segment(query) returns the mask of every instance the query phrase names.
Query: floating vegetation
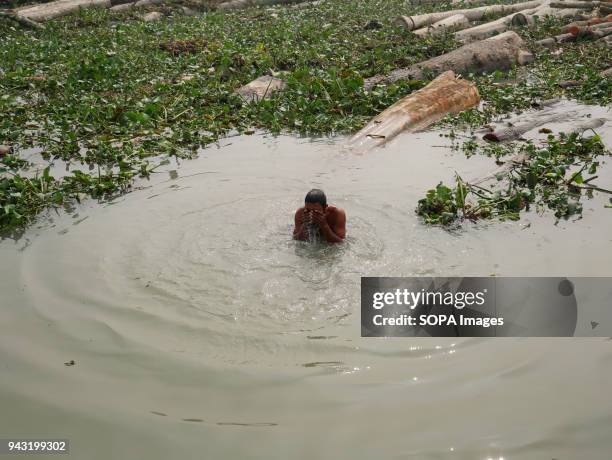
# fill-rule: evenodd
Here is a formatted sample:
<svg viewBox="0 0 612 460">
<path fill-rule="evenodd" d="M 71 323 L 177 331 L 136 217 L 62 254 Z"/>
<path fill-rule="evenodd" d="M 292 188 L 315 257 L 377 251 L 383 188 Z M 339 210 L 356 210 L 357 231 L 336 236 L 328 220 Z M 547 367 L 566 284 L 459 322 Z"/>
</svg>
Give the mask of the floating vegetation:
<svg viewBox="0 0 612 460">
<path fill-rule="evenodd" d="M 464 220 L 476 221 L 482 219 L 498 218 L 502 220 L 518 220 L 521 211 L 550 209 L 559 220 L 582 214 L 581 200 L 583 193 L 589 195 L 594 191 L 612 193 L 593 184 L 600 163 L 599 158 L 607 152 L 604 145 L 598 136 L 585 137 L 577 133 L 567 135 L 562 133 L 557 136 L 549 135 L 545 145 L 540 146 L 530 143 L 506 147 L 521 161 L 513 162 L 506 172 L 502 172 L 491 179 L 496 183 L 488 187 L 467 183 L 457 175 L 455 186 L 451 188 L 441 183 L 434 189 L 428 191 L 424 199 L 419 200 L 416 211 L 428 224 L 455 225 Z"/>
<path fill-rule="evenodd" d="M 42 210 L 62 206 L 86 197 L 104 199 L 130 190 L 134 178 L 145 177 L 163 160 L 174 156 L 187 157 L 231 132 L 245 133 L 254 129 L 315 135 L 356 132 L 385 108 L 429 82 L 412 79 L 364 90 L 364 79 L 410 65 L 455 49 L 461 45 L 449 34 L 418 36 L 393 23 L 398 14 L 423 13 L 450 8 L 447 3 L 409 5 L 403 0 L 362 0 L 354 1 L 330 0 L 302 7 L 282 6 L 225 11 L 210 10 L 194 16 L 182 14 L 179 6 L 168 8 L 166 17 L 151 23 L 143 22 L 133 11 L 115 12 L 93 8 L 47 22 L 43 30 L 22 28 L 11 21 L 0 21 L 0 145 L 10 146 L 15 156 L 0 171 L 0 234 L 30 224 Z M 483 125 L 501 114 L 530 107 L 540 99 L 563 95 L 585 102 L 607 105 L 612 101 L 612 78 L 599 75 L 611 61 L 610 47 L 580 42 L 559 44 L 559 52 L 537 52 L 534 62 L 525 67 L 481 76 L 464 75 L 477 84 L 485 106 L 445 118 L 443 124 L 458 128 Z M 41 148 L 45 159 L 90 167 L 57 179 L 50 170 L 35 177 L 26 176 L 14 162 L 27 147 Z M 284 89 L 257 103 L 245 102 L 233 91 L 261 75 L 281 76 L 286 83 Z M 532 46 L 536 41 L 559 33 L 566 21 L 551 18 L 532 28 L 522 27 L 515 30 Z M 578 81 L 576 85 L 559 86 L 564 81 Z M 363 28 L 373 21 L 381 26 Z"/>
</svg>

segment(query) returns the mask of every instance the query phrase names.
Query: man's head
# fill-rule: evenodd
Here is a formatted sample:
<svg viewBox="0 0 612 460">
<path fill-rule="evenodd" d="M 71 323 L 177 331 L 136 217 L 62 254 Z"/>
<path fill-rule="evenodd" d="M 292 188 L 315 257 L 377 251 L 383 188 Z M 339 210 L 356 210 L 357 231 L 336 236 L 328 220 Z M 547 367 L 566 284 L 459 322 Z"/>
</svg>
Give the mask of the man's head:
<svg viewBox="0 0 612 460">
<path fill-rule="evenodd" d="M 308 192 L 305 198 L 305 209 L 310 210 L 324 211 L 327 206 L 327 202 L 325 193 L 319 189 L 313 189 Z"/>
</svg>

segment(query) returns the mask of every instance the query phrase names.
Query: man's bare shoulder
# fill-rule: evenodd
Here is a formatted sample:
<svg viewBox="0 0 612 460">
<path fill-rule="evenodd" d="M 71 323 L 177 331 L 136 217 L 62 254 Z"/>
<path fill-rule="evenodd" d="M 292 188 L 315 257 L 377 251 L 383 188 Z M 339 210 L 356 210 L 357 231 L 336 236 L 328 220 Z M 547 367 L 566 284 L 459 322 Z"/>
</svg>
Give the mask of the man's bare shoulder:
<svg viewBox="0 0 612 460">
<path fill-rule="evenodd" d="M 330 215 L 337 216 L 345 216 L 345 212 L 344 209 L 333 206 L 329 205 L 331 206 L 328 206 L 328 212 Z"/>
</svg>

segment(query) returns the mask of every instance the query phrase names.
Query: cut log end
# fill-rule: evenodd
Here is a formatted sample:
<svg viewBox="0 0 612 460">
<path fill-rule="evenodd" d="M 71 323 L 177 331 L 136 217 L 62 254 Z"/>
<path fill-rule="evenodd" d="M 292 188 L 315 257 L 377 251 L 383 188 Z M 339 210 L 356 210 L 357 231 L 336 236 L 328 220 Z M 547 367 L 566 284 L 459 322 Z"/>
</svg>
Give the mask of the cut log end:
<svg viewBox="0 0 612 460">
<path fill-rule="evenodd" d="M 530 52 L 525 50 L 521 50 L 518 52 L 517 59 L 517 63 L 522 66 L 527 65 L 533 62 L 534 61 L 534 57 L 533 53 Z"/>
<path fill-rule="evenodd" d="M 411 17 L 407 16 L 399 16 L 399 17 L 395 19 L 393 23 L 396 25 L 405 27 L 407 31 L 411 31 L 415 29 L 415 24 Z"/>
<path fill-rule="evenodd" d="M 497 134 L 495 132 L 492 132 L 485 134 L 483 137 L 484 140 L 492 142 L 499 142 L 501 141 Z"/>
<path fill-rule="evenodd" d="M 264 75 L 241 87 L 236 90 L 235 94 L 239 95 L 245 102 L 256 102 L 268 98 L 277 91 L 284 89 L 285 85 L 284 81 L 278 78 L 268 75 Z"/>
</svg>

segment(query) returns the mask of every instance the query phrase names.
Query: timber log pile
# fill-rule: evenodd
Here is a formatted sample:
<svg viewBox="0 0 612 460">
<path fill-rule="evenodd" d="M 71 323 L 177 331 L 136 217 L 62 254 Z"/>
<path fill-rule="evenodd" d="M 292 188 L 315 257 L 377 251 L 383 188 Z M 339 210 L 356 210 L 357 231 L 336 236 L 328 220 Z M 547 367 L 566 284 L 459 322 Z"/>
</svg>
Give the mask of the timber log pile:
<svg viewBox="0 0 612 460">
<path fill-rule="evenodd" d="M 532 0 L 467 8 L 474 0 L 453 0 L 452 4 L 461 3 L 464 8 L 409 16 L 399 16 L 395 22 L 417 36 L 450 34 L 463 45 L 454 50 L 408 67 L 396 69 L 385 75 L 376 75 L 365 80 L 364 87 L 368 90 L 378 85 L 390 84 L 400 80 L 433 80 L 429 85 L 395 104 L 380 114 L 350 140 L 350 146 L 365 150 L 385 143 L 403 130 L 413 131 L 423 129 L 448 113 L 456 113 L 476 105 L 479 97 L 474 85 L 459 78 L 470 74 L 507 70 L 515 66 L 530 64 L 535 57 L 522 39 L 512 28 L 529 27 L 546 17 L 570 18 L 574 21 L 560 30 L 561 34 L 535 42 L 536 47 L 556 48 L 557 44 L 579 40 L 594 40 L 605 46 L 612 45 L 612 0 Z M 134 8 L 148 7 L 150 11 L 140 17 L 145 21 L 157 21 L 164 15 L 149 8 L 177 0 L 57 0 L 48 3 L 25 6 L 11 10 L 0 10 L 0 19 L 9 18 L 24 27 L 39 29 L 46 21 L 69 14 L 83 8 L 108 8 L 114 11 L 122 11 Z M 285 81 L 266 74 L 234 91 L 247 103 L 255 103 L 285 89 Z M 486 140 L 499 142 L 518 137 L 537 121 L 544 123 L 556 120 L 557 114 L 543 112 L 532 120 L 527 120 L 509 128 L 487 134 Z M 323 0 L 308 3 L 303 0 L 208 0 L 209 5 L 225 10 L 255 6 L 269 6 L 275 4 L 294 4 L 313 5 Z M 559 83 L 563 87 L 570 87 L 578 82 L 569 81 Z M 610 77 L 612 68 L 601 72 L 602 78 Z M 372 21 L 379 28 L 384 26 L 376 21 Z"/>
<path fill-rule="evenodd" d="M 417 35 L 439 34 L 444 32 L 453 33 L 456 39 L 465 43 L 490 37 L 506 31 L 513 27 L 528 26 L 535 24 L 537 20 L 548 16 L 558 18 L 572 18 L 583 21 L 587 27 L 597 24 L 599 29 L 607 29 L 602 24 L 610 24 L 609 14 L 612 13 L 612 0 L 599 1 L 577 0 L 534 0 L 520 3 L 492 5 L 473 8 L 461 9 L 410 16 L 399 16 L 396 22 Z M 485 19 L 493 15 L 502 17 L 491 21 Z"/>
<path fill-rule="evenodd" d="M 173 0 L 57 0 L 51 2 L 24 6 L 11 10 L 0 10 L 0 18 L 12 19 L 24 27 L 37 29 L 42 28 L 42 22 L 66 15 L 75 12 L 80 9 L 96 7 L 109 9 L 117 12 L 137 8 L 173 3 Z M 209 6 L 213 6 L 219 9 L 229 10 L 254 6 L 270 6 L 276 4 L 295 4 L 304 2 L 305 0 L 211 0 Z M 150 14 L 144 17 L 145 21 L 155 20 L 161 18 L 156 16 L 154 20 Z"/>
<path fill-rule="evenodd" d="M 559 42 L 572 41 L 577 37 L 598 39 L 604 38 L 611 33 L 610 29 L 612 9 L 612 0 L 531 0 L 517 3 L 492 5 L 409 16 L 398 16 L 397 22 L 413 33 L 420 36 L 432 34 L 453 33 L 456 39 L 465 43 L 484 39 L 507 31 L 512 27 L 533 25 L 537 20 L 547 16 L 563 18 L 570 17 L 584 23 L 576 27 L 582 27 L 541 42 L 543 46 L 549 46 Z M 113 11 L 123 11 L 135 8 L 149 7 L 174 2 L 171 0 L 55 0 L 48 3 L 29 5 L 10 10 L 0 10 L 0 19 L 5 18 L 12 19 L 24 27 L 33 28 L 42 28 L 43 22 L 72 13 L 84 8 L 107 8 Z M 210 5 L 225 10 L 257 6 L 270 6 L 276 4 L 288 4 L 309 3 L 305 0 L 209 0 Z M 498 15 L 503 17 L 490 21 L 486 19 Z M 472 0 L 463 0 L 462 4 L 469 4 Z"/>
<path fill-rule="evenodd" d="M 395 70 L 387 75 L 374 76 L 364 81 L 364 86 L 368 89 L 378 84 L 386 84 L 395 82 L 399 80 L 424 79 L 428 76 L 436 76 L 445 71 L 451 70 L 464 75 L 475 72 L 476 73 L 491 72 L 497 70 L 507 70 L 517 64 L 525 64 L 532 59 L 532 55 L 525 47 L 523 40 L 514 31 L 508 31 L 499 35 L 483 40 L 468 44 L 448 53 L 430 59 L 406 68 Z"/>
</svg>

